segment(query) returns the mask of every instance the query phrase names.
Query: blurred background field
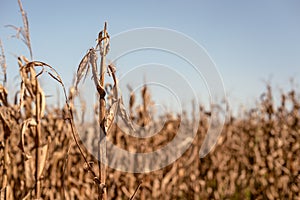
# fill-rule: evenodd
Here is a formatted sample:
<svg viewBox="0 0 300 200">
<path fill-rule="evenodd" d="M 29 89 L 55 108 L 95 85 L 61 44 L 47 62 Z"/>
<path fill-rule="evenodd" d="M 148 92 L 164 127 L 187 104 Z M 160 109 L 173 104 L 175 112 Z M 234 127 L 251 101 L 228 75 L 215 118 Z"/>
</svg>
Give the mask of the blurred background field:
<svg viewBox="0 0 300 200">
<path fill-rule="evenodd" d="M 207 130 L 210 113 L 202 108 L 197 108 L 196 113 L 200 115 L 199 129 L 191 147 L 174 163 L 160 170 L 149 173 L 141 174 L 126 173 L 109 168 L 107 172 L 107 192 L 109 199 L 129 199 L 140 182 L 142 183 L 134 198 L 141 199 L 300 199 L 300 108 L 299 93 L 293 89 L 282 93 L 280 106 L 274 106 L 273 96 L 271 86 L 268 86 L 265 93 L 261 95 L 256 108 L 250 110 L 246 109 L 238 116 L 228 119 L 216 146 L 205 158 L 199 159 L 199 150 Z M 41 121 L 41 146 L 47 146 L 45 157 L 42 161 L 43 168 L 40 179 L 42 199 L 97 199 L 97 193 L 93 177 L 89 171 L 73 140 L 70 125 L 65 119 L 68 112 L 65 108 L 51 107 L 46 106 L 45 114 Z M 1 198 L 14 199 L 32 199 L 34 194 L 35 150 L 34 146 L 35 130 L 30 127 L 25 134 L 25 150 L 20 148 L 20 139 L 25 119 L 29 116 L 34 116 L 34 106 L 25 106 L 25 112 L 19 113 L 17 104 L 5 101 L 9 92 L 1 85 L 0 95 L 1 99 L 0 125 L 1 137 L 0 155 L 1 161 L 0 169 Z M 119 127 L 114 126 L 108 137 L 115 144 L 127 150 L 135 152 L 150 152 L 168 143 L 175 136 L 179 123 L 187 131 L 191 131 L 193 121 L 184 115 L 178 116 L 171 113 L 166 113 L 161 116 L 165 123 L 160 133 L 148 139 L 135 139 L 124 134 Z M 132 105 L 135 110 L 130 117 L 138 124 L 151 123 L 150 129 L 159 121 L 150 121 L 143 106 L 137 105 Z M 97 124 L 86 125 L 82 124 L 79 129 L 82 141 L 91 140 L 88 136 L 99 128 Z M 88 161 L 92 164 L 98 162 L 91 155 L 87 154 Z M 32 156 L 28 158 L 24 151 Z M 144 98 L 142 102 L 148 102 Z M 118 158 L 121 163 L 122 158 Z"/>
</svg>

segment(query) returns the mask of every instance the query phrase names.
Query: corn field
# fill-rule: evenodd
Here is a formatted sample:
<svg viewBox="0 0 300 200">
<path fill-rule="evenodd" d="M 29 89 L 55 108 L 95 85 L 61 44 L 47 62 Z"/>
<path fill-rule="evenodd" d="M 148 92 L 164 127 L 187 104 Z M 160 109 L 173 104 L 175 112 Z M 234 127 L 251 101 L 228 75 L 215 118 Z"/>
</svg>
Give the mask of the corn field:
<svg viewBox="0 0 300 200">
<path fill-rule="evenodd" d="M 3 77 L 0 86 L 0 199 L 116 199 L 300 199 L 300 94 L 295 88 L 282 92 L 280 104 L 274 104 L 275 97 L 271 85 L 267 85 L 265 92 L 259 98 L 255 108 L 245 110 L 240 115 L 231 117 L 226 121 L 220 137 L 213 151 L 204 158 L 199 159 L 199 150 L 209 127 L 210 112 L 200 106 L 195 113 L 200 116 L 199 128 L 191 146 L 176 162 L 162 169 L 147 173 L 126 173 L 108 167 L 101 163 L 100 159 L 107 159 L 105 152 L 100 145 L 103 134 L 118 147 L 133 152 L 151 152 L 165 145 L 173 139 L 180 125 L 187 132 L 191 131 L 193 120 L 182 114 L 165 113 L 160 119 L 150 119 L 151 92 L 145 85 L 140 92 L 142 102 L 137 103 L 135 94 L 131 93 L 129 99 L 130 116 L 126 114 L 117 86 L 118 82 L 115 72 L 119 66 L 106 65 L 105 57 L 108 51 L 109 37 L 106 24 L 99 34 L 95 48 L 91 48 L 79 64 L 73 87 L 66 88 L 60 76 L 50 64 L 33 60 L 30 39 L 28 21 L 20 0 L 19 1 L 23 22 L 22 30 L 15 29 L 28 48 L 31 59 L 19 55 L 17 61 L 21 81 L 18 92 L 14 94 L 8 90 L 4 47 L 1 42 L 1 66 Z M 77 112 L 74 103 L 79 94 L 78 87 L 90 67 L 97 94 L 98 101 L 95 107 L 94 124 L 78 124 L 74 117 Z M 132 121 L 142 127 L 148 124 L 156 125 L 161 121 L 165 121 L 163 128 L 152 138 L 140 139 L 127 135 L 114 122 L 114 114 L 116 110 L 129 125 Z M 63 90 L 65 102 L 62 107 L 47 104 L 47 99 L 40 82 L 41 74 L 46 74 Z M 92 140 L 93 146 L 98 153 L 98 159 L 90 154 L 82 144 Z M 103 75 L 108 71 L 111 75 L 113 83 L 109 85 L 109 92 Z M 114 158 L 121 162 L 123 158 Z"/>
</svg>

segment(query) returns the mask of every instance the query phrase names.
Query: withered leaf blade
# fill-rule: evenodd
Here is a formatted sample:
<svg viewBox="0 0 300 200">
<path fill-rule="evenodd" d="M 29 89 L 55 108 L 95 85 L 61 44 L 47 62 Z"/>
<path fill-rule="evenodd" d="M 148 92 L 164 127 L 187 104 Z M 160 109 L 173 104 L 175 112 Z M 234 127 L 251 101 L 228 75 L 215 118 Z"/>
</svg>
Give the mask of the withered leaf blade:
<svg viewBox="0 0 300 200">
<path fill-rule="evenodd" d="M 45 95 L 42 89 L 39 91 L 39 92 L 41 103 L 40 101 L 40 105 L 37 106 L 40 106 L 40 112 L 39 114 L 41 118 L 44 117 L 44 116 L 46 105 Z"/>
<path fill-rule="evenodd" d="M 20 141 L 19 146 L 26 159 L 29 159 L 31 157 L 30 154 L 25 151 L 25 134 L 26 132 L 29 128 L 29 126 L 36 126 L 37 124 L 36 120 L 34 118 L 30 118 L 26 120 L 25 120 L 22 125 L 20 137 Z"/>
<path fill-rule="evenodd" d="M 105 128 L 106 133 L 110 133 L 109 132 L 112 126 L 115 116 L 115 115 L 117 112 L 118 107 L 118 103 L 116 100 L 111 106 L 109 109 L 106 119 Z"/>
<path fill-rule="evenodd" d="M 28 64 L 30 62 L 29 59 L 28 60 L 25 56 L 21 55 L 20 58 L 22 60 L 26 63 L 24 64 Z"/>
<path fill-rule="evenodd" d="M 46 161 L 48 150 L 48 144 L 44 144 L 46 145 L 41 146 L 38 148 L 39 158 L 39 166 L 38 177 L 40 177 L 42 173 L 46 163 Z"/>
<path fill-rule="evenodd" d="M 45 69 L 43 67 L 42 70 L 36 75 L 36 79 L 37 78 L 41 75 L 43 74 Z"/>
<path fill-rule="evenodd" d="M 90 58 L 90 52 L 92 51 L 89 51 L 82 59 L 78 67 L 77 72 L 77 74 L 75 86 L 76 90 L 79 83 L 84 75 L 85 72 L 85 78 L 89 70 L 90 64 L 89 66 Z"/>
<path fill-rule="evenodd" d="M 130 118 L 126 111 L 126 109 L 123 103 L 123 101 L 121 97 L 118 102 L 118 112 L 122 119 L 131 131 L 135 131 L 134 127 Z"/>
<path fill-rule="evenodd" d="M 48 72 L 49 75 L 58 82 L 61 83 L 62 83 L 61 79 L 58 77 L 54 75 L 50 72 Z"/>
<path fill-rule="evenodd" d="M 22 79 L 20 90 L 20 96 L 19 107 L 19 111 L 22 109 L 24 102 L 25 86 L 25 84 L 23 80 Z"/>
<path fill-rule="evenodd" d="M 96 53 L 94 49 L 90 49 L 90 54 L 89 61 L 92 67 L 92 74 L 94 82 L 95 85 L 98 90 L 99 86 L 101 89 L 101 86 L 98 79 L 97 70 L 97 58 L 98 60 Z M 104 88 L 103 89 L 104 91 Z"/>
</svg>

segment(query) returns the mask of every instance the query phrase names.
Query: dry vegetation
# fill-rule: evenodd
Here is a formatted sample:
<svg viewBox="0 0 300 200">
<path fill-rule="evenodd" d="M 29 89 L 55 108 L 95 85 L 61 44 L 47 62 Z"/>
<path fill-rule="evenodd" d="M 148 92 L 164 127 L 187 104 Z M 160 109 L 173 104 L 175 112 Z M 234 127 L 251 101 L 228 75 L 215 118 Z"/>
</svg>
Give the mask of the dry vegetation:
<svg viewBox="0 0 300 200">
<path fill-rule="evenodd" d="M 174 163 L 158 171 L 142 174 L 126 173 L 107 168 L 86 152 L 78 138 L 73 115 L 76 111 L 74 107 L 74 100 L 78 94 L 76 89 L 85 72 L 91 67 L 95 85 L 100 99 L 96 108 L 94 140 L 99 145 L 97 134 L 108 134 L 109 139 L 115 144 L 125 149 L 138 152 L 150 152 L 168 143 L 175 135 L 179 125 L 184 126 L 186 131 L 191 131 L 193 120 L 188 120 L 185 115 L 175 116 L 167 112 L 161 119 L 166 122 L 162 130 L 156 135 L 148 139 L 137 139 L 124 134 L 120 128 L 111 123 L 116 109 L 126 121 L 133 121 L 143 127 L 150 123 L 153 128 L 158 122 L 150 120 L 149 116 L 151 100 L 150 92 L 145 86 L 141 92 L 143 101 L 140 106 L 136 104 L 134 93 L 130 97 L 130 117 L 126 114 L 117 90 L 117 80 L 114 73 L 116 67 L 109 65 L 107 70 L 112 74 L 114 84 L 109 93 L 104 86 L 105 58 L 109 38 L 105 26 L 99 36 L 96 48 L 90 49 L 79 65 L 76 82 L 67 95 L 62 80 L 53 68 L 46 63 L 35 61 L 30 61 L 21 55 L 18 59 L 21 80 L 20 91 L 16 94 L 10 94 L 6 87 L 6 66 L 4 52 L 1 44 L 1 68 L 3 72 L 3 80 L 0 86 L 0 199 L 152 199 L 300 199 L 300 103 L 299 94 L 295 89 L 281 93 L 281 105 L 275 106 L 271 87 L 269 85 L 266 91 L 260 98 L 256 108 L 246 111 L 237 118 L 232 118 L 226 122 L 221 136 L 215 149 L 203 159 L 199 159 L 198 153 L 206 133 L 210 116 L 203 108 L 199 108 L 200 119 L 198 132 L 192 146 L 187 150 L 183 156 Z M 47 105 L 45 95 L 38 79 L 42 73 L 47 73 L 63 87 L 67 104 L 61 108 Z M 17 29 L 32 55 L 27 17 L 19 0 L 24 25 L 23 29 Z M 99 76 L 96 54 L 99 50 L 101 59 Z M 98 145 L 99 157 L 106 158 L 105 154 Z M 9 102 L 8 94 L 15 95 L 15 102 Z"/>
</svg>

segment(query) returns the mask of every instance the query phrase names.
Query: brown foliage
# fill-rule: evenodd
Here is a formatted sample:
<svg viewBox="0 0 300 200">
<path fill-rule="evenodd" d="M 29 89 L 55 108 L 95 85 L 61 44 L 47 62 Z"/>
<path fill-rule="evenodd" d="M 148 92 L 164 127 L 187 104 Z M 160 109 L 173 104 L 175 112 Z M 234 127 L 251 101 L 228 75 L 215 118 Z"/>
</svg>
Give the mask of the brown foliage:
<svg viewBox="0 0 300 200">
<path fill-rule="evenodd" d="M 215 150 L 199 161 L 199 148 L 206 133 L 209 117 L 203 110 L 200 112 L 201 118 L 197 135 L 192 145 L 184 155 L 174 163 L 161 170 L 145 174 L 124 173 L 111 169 L 107 169 L 107 194 L 109 199 L 119 199 L 130 198 L 137 188 L 136 199 L 209 199 L 299 199 L 300 177 L 300 122 L 299 99 L 296 98 L 297 94 L 293 90 L 283 94 L 285 103 L 275 108 L 271 95 L 267 95 L 255 109 L 246 112 L 238 118 L 233 118 L 226 123 Z M 45 114 L 41 119 L 41 129 L 43 134 L 41 146 L 47 153 L 46 158 L 41 158 L 40 164 L 44 169 L 39 172 L 41 184 L 41 199 L 97 199 L 97 189 L 94 185 L 93 175 L 87 170 L 84 160 L 73 141 L 71 134 L 71 128 L 65 120 L 65 109 L 53 108 L 50 111 L 46 104 Z M 1 102 L 0 122 L 1 142 L 0 154 L 1 164 L 0 169 L 1 196 L 5 192 L 15 199 L 20 199 L 25 197 L 32 198 L 34 194 L 34 157 L 25 155 L 35 151 L 34 143 L 36 122 L 27 120 L 27 114 L 18 112 L 18 105 Z M 165 116 L 167 122 L 159 134 L 145 142 L 136 140 L 126 136 L 120 129 L 113 127 L 109 139 L 124 149 L 136 149 L 140 145 L 139 151 L 149 152 L 167 143 L 176 133 L 179 117 L 173 118 L 169 114 Z M 137 111 L 136 115 L 132 113 L 136 122 L 144 123 Z M 89 155 L 85 158 L 92 164 L 97 161 Z M 23 150 L 17 145 L 22 141 L 27 145 Z M 24 135 L 24 139 L 20 139 L 20 134 Z M 288 110 L 286 103 L 291 105 Z M 271 104 L 274 109 L 269 110 Z M 2 88 L 2 97 L 5 91 Z M 185 130 L 189 131 L 188 125 Z M 33 117 L 35 112 L 31 112 Z"/>
</svg>

